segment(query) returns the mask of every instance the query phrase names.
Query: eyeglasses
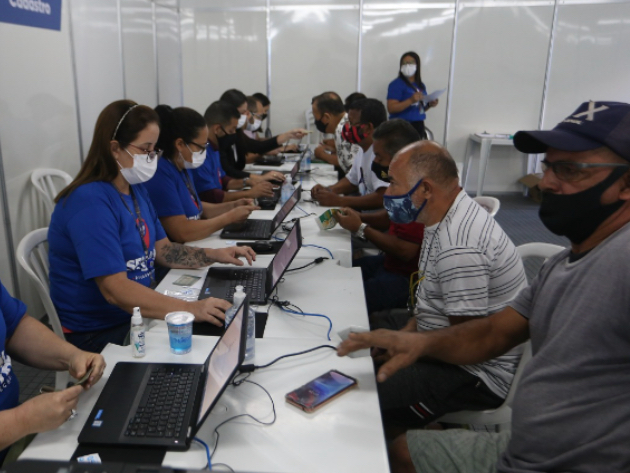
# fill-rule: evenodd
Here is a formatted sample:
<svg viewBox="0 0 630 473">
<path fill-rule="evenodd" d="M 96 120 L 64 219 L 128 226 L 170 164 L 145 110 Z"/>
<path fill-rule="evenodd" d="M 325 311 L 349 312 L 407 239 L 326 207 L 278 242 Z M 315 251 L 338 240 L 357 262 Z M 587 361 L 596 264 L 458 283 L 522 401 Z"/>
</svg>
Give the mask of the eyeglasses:
<svg viewBox="0 0 630 473">
<path fill-rule="evenodd" d="M 612 163 L 590 163 L 570 162 L 560 161 L 550 162 L 545 159 L 541 162 L 543 170 L 544 171 L 550 168 L 557 178 L 563 181 L 570 182 L 576 182 L 586 178 L 590 175 L 584 170 L 591 168 L 609 167 L 618 168 L 630 168 L 630 164 Z"/>
<path fill-rule="evenodd" d="M 131 146 L 143 152 L 143 154 L 147 154 L 147 162 L 150 163 L 156 159 L 157 158 L 161 157 L 163 151 L 158 149 L 151 150 L 147 149 L 144 149 L 138 146 L 133 144 L 129 144 L 128 146 Z"/>
<path fill-rule="evenodd" d="M 187 143 L 190 144 L 194 145 L 200 149 L 200 150 L 204 150 L 208 148 L 209 144 L 209 142 L 208 142 L 204 145 L 199 144 L 193 141 L 191 141 Z"/>
</svg>

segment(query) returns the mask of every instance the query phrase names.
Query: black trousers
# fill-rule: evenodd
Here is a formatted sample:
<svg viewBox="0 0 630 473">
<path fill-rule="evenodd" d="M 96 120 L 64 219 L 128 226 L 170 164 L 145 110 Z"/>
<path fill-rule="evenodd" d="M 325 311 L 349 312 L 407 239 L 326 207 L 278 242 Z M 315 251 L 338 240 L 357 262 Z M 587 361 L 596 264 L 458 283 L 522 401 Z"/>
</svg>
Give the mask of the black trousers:
<svg viewBox="0 0 630 473">
<path fill-rule="evenodd" d="M 424 121 L 410 121 L 409 123 L 417 130 L 422 140 L 427 139 Z"/>
</svg>

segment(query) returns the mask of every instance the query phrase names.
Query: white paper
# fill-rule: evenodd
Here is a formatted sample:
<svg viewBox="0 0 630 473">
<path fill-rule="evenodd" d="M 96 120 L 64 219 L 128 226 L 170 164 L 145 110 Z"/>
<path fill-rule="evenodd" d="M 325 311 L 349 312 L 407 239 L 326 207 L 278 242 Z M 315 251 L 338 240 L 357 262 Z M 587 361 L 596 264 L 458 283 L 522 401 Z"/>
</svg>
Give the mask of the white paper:
<svg viewBox="0 0 630 473">
<path fill-rule="evenodd" d="M 425 105 L 435 100 L 443 94 L 446 90 L 446 88 L 443 89 L 434 91 L 434 92 L 430 94 L 423 97 L 422 100 Z"/>
</svg>

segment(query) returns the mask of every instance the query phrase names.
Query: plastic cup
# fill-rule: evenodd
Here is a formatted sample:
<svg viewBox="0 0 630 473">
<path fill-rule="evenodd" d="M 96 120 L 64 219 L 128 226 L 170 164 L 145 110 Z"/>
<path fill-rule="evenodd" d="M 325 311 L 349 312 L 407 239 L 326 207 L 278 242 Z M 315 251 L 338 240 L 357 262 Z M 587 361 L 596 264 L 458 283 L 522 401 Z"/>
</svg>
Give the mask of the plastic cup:
<svg viewBox="0 0 630 473">
<path fill-rule="evenodd" d="M 192 342 L 192 324 L 194 319 L 194 315 L 188 312 L 173 312 L 167 314 L 165 318 L 168 329 L 171 352 L 175 354 L 185 354 L 191 352 Z"/>
</svg>

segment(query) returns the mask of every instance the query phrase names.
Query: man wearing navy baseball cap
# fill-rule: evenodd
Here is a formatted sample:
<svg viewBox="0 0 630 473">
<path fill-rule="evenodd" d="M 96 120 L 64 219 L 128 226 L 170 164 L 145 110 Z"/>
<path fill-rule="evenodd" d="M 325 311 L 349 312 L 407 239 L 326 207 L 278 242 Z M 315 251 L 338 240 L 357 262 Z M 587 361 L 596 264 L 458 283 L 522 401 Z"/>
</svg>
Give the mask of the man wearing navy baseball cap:
<svg viewBox="0 0 630 473">
<path fill-rule="evenodd" d="M 627 288 L 630 274 L 630 106 L 624 102 L 585 102 L 551 131 L 520 131 L 513 137 L 516 148 L 525 153 L 545 153 L 543 178 L 539 185 L 543 193 L 539 217 L 552 232 L 569 237 L 572 247 L 548 259 L 536 279 L 503 310 L 492 315 L 440 330 L 412 333 L 381 331 L 353 335 L 337 349 L 340 356 L 365 347 L 376 347 L 388 350 L 389 360 L 380 369 L 376 379 L 382 382 L 398 370 L 424 357 L 465 365 L 493 358 L 530 339 L 533 355 L 523 372 L 512 405 L 512 431 L 492 434 L 452 429 L 445 431 L 410 431 L 407 435 L 408 452 L 401 450 L 412 461 L 417 471 L 432 473 L 497 471 L 507 473 L 527 473 L 556 471 L 589 473 L 630 471 L 630 292 Z"/>
</svg>

